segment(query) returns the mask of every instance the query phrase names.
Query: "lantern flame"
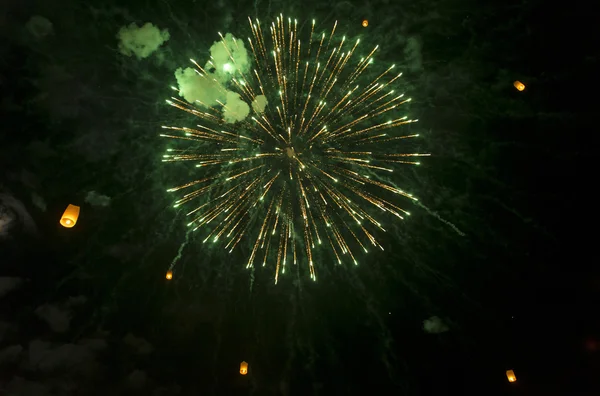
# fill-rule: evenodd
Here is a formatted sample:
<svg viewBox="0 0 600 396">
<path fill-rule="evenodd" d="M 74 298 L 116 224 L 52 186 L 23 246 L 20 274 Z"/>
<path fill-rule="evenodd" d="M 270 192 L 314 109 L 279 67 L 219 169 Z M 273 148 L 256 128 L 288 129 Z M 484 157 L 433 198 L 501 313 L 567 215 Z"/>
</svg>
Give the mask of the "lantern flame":
<svg viewBox="0 0 600 396">
<path fill-rule="evenodd" d="M 521 82 L 517 80 L 513 84 L 515 88 L 519 91 L 523 91 L 525 89 L 525 85 Z"/>
<path fill-rule="evenodd" d="M 506 373 L 507 378 L 509 382 L 514 383 L 512 382 L 516 382 L 516 378 L 515 374 L 513 370 L 507 370 Z"/>
<path fill-rule="evenodd" d="M 171 280 L 173 278 L 173 274 L 172 270 L 168 270 L 165 277 L 166 277 L 167 280 Z"/>
<path fill-rule="evenodd" d="M 365 19 L 362 21 L 362 25 L 363 27 L 367 27 L 368 25 L 368 21 L 369 20 Z"/>
<path fill-rule="evenodd" d="M 63 214 L 60 220 L 60 224 L 66 228 L 70 228 L 74 227 L 78 219 L 80 211 L 80 207 L 75 205 L 69 204 Z"/>
<path fill-rule="evenodd" d="M 248 363 L 244 361 L 242 361 L 240 365 L 240 374 L 242 375 L 246 375 L 248 372 Z"/>
</svg>

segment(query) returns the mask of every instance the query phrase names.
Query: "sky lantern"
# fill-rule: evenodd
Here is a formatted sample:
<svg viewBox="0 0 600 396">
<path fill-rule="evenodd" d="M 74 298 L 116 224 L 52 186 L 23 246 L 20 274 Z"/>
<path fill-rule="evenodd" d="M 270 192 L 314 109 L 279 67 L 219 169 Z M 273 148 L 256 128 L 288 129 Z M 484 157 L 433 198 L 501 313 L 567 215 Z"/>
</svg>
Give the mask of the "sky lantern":
<svg viewBox="0 0 600 396">
<path fill-rule="evenodd" d="M 240 365 L 240 374 L 242 375 L 246 375 L 248 372 L 248 363 L 244 361 L 242 361 Z"/>
<path fill-rule="evenodd" d="M 585 341 L 585 348 L 590 352 L 595 352 L 598 350 L 600 346 L 599 342 L 595 339 L 591 337 Z"/>
<path fill-rule="evenodd" d="M 363 19 L 361 25 L 366 28 L 367 27 L 369 23 L 367 19 Z"/>
<path fill-rule="evenodd" d="M 171 280 L 173 277 L 173 272 L 172 270 L 168 270 L 165 277 L 167 280 Z"/>
<path fill-rule="evenodd" d="M 63 214 L 60 220 L 60 223 L 63 227 L 70 228 L 74 227 L 78 219 L 80 211 L 80 207 L 75 205 L 69 204 Z"/>
<path fill-rule="evenodd" d="M 525 89 L 525 85 L 521 82 L 517 80 L 518 81 L 514 81 L 513 86 L 519 91 L 523 91 Z"/>
<path fill-rule="evenodd" d="M 507 378 L 509 382 L 514 383 L 512 382 L 516 382 L 516 378 L 515 374 L 513 370 L 507 370 L 506 373 Z"/>
</svg>

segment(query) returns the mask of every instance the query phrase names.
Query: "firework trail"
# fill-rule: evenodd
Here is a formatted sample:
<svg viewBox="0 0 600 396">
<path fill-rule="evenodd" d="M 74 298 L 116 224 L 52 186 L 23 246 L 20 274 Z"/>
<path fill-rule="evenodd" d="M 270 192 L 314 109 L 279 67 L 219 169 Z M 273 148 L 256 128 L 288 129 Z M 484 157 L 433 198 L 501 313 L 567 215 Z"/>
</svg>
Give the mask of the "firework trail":
<svg viewBox="0 0 600 396">
<path fill-rule="evenodd" d="M 169 131 L 160 135 L 180 142 L 178 148 L 169 148 L 162 161 L 193 161 L 199 169 L 197 178 L 167 191 L 184 193 L 174 206 L 187 205 L 192 230 L 206 229 L 205 242 L 221 242 L 230 254 L 241 242 L 250 240 L 251 252 L 246 264 L 247 268 L 260 264 L 274 263 L 275 283 L 290 265 L 307 262 L 312 280 L 316 280 L 315 253 L 319 247 L 330 252 L 339 265 L 346 259 L 357 265 L 356 250 L 367 252 L 370 247 L 383 248 L 375 237 L 375 230 L 386 231 L 376 216 L 394 216 L 401 219 L 410 214 L 395 202 L 399 195 L 412 200 L 416 198 L 384 180 L 381 175 L 389 175 L 397 166 L 418 165 L 418 157 L 430 154 L 390 152 L 390 145 L 406 143 L 419 135 L 402 133 L 400 126 L 418 121 L 396 113 L 411 99 L 395 93 L 391 86 L 402 74 L 393 74 L 394 64 L 370 80 L 365 77 L 378 45 L 361 58 L 357 55 L 360 40 L 350 45 L 336 34 L 337 21 L 329 34 L 316 35 L 314 19 L 307 41 L 301 41 L 297 22 L 279 16 L 265 31 L 258 20 L 249 20 L 251 35 L 248 39 L 251 59 L 238 56 L 246 51 L 244 43 L 228 34 L 217 43 L 227 59 L 211 58 L 204 68 L 192 60 L 197 85 L 219 91 L 218 98 L 208 99 L 191 97 L 180 89 L 180 94 L 186 101 L 176 98 L 166 101 L 171 105 L 194 116 L 198 123 L 196 127 L 162 126 Z"/>
</svg>

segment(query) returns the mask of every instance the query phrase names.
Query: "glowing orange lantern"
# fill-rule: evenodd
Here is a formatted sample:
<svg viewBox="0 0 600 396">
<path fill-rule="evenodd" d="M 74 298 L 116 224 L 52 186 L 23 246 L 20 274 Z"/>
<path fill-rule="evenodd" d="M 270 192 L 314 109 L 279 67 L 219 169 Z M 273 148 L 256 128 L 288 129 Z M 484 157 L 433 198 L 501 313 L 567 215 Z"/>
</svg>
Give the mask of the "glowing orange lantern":
<svg viewBox="0 0 600 396">
<path fill-rule="evenodd" d="M 173 274 L 172 270 L 168 270 L 166 274 L 166 278 L 167 280 L 171 280 L 173 278 Z"/>
<path fill-rule="evenodd" d="M 514 81 L 513 86 L 519 91 L 523 91 L 525 89 L 525 85 L 521 82 L 517 80 L 518 81 Z"/>
<path fill-rule="evenodd" d="M 60 223 L 63 227 L 70 228 L 74 227 L 77 221 L 80 211 L 80 207 L 75 205 L 69 204 L 62 216 L 60 220 Z"/>
<path fill-rule="evenodd" d="M 365 19 L 362 21 L 362 25 L 363 27 L 367 27 L 368 25 L 368 21 L 369 20 Z"/>
<path fill-rule="evenodd" d="M 240 365 L 240 374 L 242 375 L 246 375 L 248 372 L 248 363 L 244 361 L 242 361 Z"/>
<path fill-rule="evenodd" d="M 515 374 L 513 370 L 507 370 L 506 373 L 507 378 L 509 382 L 514 383 L 512 382 L 516 382 L 516 378 Z"/>
</svg>

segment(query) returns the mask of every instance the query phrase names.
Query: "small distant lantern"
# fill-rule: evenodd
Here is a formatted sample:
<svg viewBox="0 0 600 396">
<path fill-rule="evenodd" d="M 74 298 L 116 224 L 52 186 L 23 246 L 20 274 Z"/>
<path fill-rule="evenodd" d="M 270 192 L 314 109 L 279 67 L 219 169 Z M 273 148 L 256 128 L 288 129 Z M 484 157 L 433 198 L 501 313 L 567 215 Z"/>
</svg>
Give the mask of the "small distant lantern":
<svg viewBox="0 0 600 396">
<path fill-rule="evenodd" d="M 240 374 L 242 375 L 246 375 L 248 372 L 248 363 L 244 361 L 242 361 L 240 365 Z"/>
<path fill-rule="evenodd" d="M 167 280 L 171 280 L 173 278 L 173 274 L 172 270 L 168 270 L 165 277 L 166 277 Z"/>
<path fill-rule="evenodd" d="M 75 205 L 69 204 L 62 216 L 60 220 L 60 223 L 63 227 L 70 228 L 74 227 L 78 219 L 80 211 L 80 207 Z"/>
<path fill-rule="evenodd" d="M 367 19 L 363 19 L 362 22 L 362 26 L 366 28 L 367 27 L 369 23 Z"/>
<path fill-rule="evenodd" d="M 508 370 L 507 369 L 506 374 L 508 381 L 512 383 L 517 381 L 515 374 L 513 370 Z"/>
<path fill-rule="evenodd" d="M 600 345 L 599 344 L 594 338 L 588 338 L 585 342 L 585 346 L 588 351 L 593 352 L 597 351 L 598 350 Z"/>
<path fill-rule="evenodd" d="M 513 84 L 515 88 L 519 91 L 523 91 L 525 89 L 525 85 L 521 82 L 517 80 Z"/>
</svg>

